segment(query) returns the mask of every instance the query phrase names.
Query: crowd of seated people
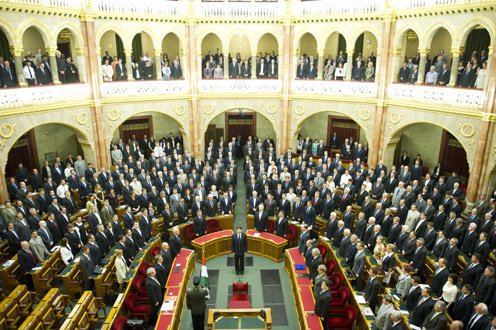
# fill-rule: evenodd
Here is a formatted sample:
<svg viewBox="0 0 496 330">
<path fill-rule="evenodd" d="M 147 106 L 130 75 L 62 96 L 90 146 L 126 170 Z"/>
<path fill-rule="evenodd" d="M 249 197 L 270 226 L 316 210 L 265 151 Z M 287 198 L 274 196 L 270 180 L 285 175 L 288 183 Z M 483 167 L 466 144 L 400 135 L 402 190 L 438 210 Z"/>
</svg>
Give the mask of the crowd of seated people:
<svg viewBox="0 0 496 330">
<path fill-rule="evenodd" d="M 122 59 L 117 56 L 111 56 L 107 50 L 102 59 L 102 74 L 104 82 L 117 81 L 122 81 L 128 79 L 126 66 Z M 138 58 L 132 56 L 131 61 L 132 75 L 134 80 L 151 80 L 156 78 L 153 59 L 149 55 L 147 51 Z M 155 65 L 160 65 L 162 78 L 165 80 L 182 79 L 182 70 L 178 56 L 171 62 L 167 54 L 165 52 L 161 59 L 160 64 L 156 63 Z"/>
<path fill-rule="evenodd" d="M 348 64 L 347 55 L 341 50 L 337 56 L 330 55 L 324 60 L 323 76 L 323 80 L 345 80 L 346 76 L 346 68 Z M 353 62 L 352 73 L 351 79 L 357 81 L 367 81 L 371 82 L 375 81 L 375 74 L 376 58 L 373 52 L 365 61 L 360 52 Z M 318 68 L 318 56 L 309 56 L 306 54 L 302 54 L 300 58 L 297 69 L 296 78 L 299 79 L 316 79 L 318 75 L 320 68 Z"/>
<path fill-rule="evenodd" d="M 224 57 L 218 48 L 214 55 L 210 50 L 208 53 L 202 60 L 202 75 L 203 79 L 222 79 L 224 76 Z M 273 50 L 271 54 L 265 52 L 264 55 L 261 51 L 256 57 L 256 77 L 259 79 L 269 78 L 274 79 L 278 79 L 278 57 Z M 229 52 L 228 65 L 228 73 L 230 79 L 250 79 L 252 75 L 252 60 L 250 56 L 248 59 L 242 59 L 239 51 L 234 58 Z"/>
<path fill-rule="evenodd" d="M 325 236 L 343 254 L 357 278 L 354 289 L 365 292 L 365 298 L 375 313 L 378 306 L 376 282 L 372 280 L 380 275 L 385 278 L 380 285 L 385 287 L 397 282 L 396 292 L 406 304 L 413 324 L 419 327 L 425 326 L 436 317 L 447 326 L 447 319 L 442 317 L 446 309 L 452 319 L 463 322 L 470 330 L 473 322 L 481 322 L 485 327 L 490 323 L 488 313 L 496 314 L 496 281 L 494 268 L 488 259 L 489 253 L 496 248 L 496 196 L 494 192 L 489 199 L 482 195 L 466 219 L 462 214 L 463 192 L 461 188 L 461 178 L 455 173 L 446 178 L 443 173 L 435 180 L 429 171 L 425 175 L 420 155 L 411 161 L 407 155 L 403 155 L 401 165 L 388 168 L 381 161 L 374 167 L 365 164 L 359 157 L 364 155 L 363 151 L 355 152 L 352 160 L 345 162 L 339 153 L 332 157 L 328 149 L 319 143 L 315 149 L 307 137 L 296 155 L 289 149 L 283 154 L 276 156 L 271 140 L 253 140 L 249 138 L 243 149 L 248 209 L 255 218 L 255 228 L 260 231 L 268 231 L 268 217 L 277 216 L 275 233 L 285 237 L 287 230 L 287 220 L 292 219 L 302 224 L 303 232 L 315 228 L 317 215 L 326 221 Z M 307 266 L 314 270 L 310 273 L 318 277 L 318 265 L 311 262 L 319 256 L 309 256 L 314 251 L 312 240 L 299 243 L 301 251 L 307 258 Z M 438 267 L 433 274 L 426 273 L 426 259 L 429 252 L 437 258 Z M 379 266 L 366 271 L 364 250 L 368 250 Z M 464 270 L 457 266 L 458 256 L 463 254 L 472 259 Z M 395 254 L 407 261 L 401 272 L 397 272 Z M 429 284 L 430 288 L 421 289 L 418 284 Z M 466 296 L 473 302 L 464 306 Z M 464 288 L 459 293 L 457 285 Z M 304 241 L 309 236 L 302 235 Z"/>
<path fill-rule="evenodd" d="M 52 70 L 49 59 L 47 54 L 38 49 L 37 53 L 34 55 L 29 51 L 23 59 L 21 64 L 23 69 L 23 77 L 28 86 L 45 85 L 49 85 L 53 83 Z M 57 50 L 55 54 L 56 58 L 58 80 L 62 83 L 74 83 L 79 81 L 79 77 L 78 70 L 73 61 L 71 56 L 65 56 L 64 54 Z M 19 82 L 15 68 L 16 64 L 13 56 L 10 56 L 8 60 L 5 60 L 0 56 L 0 86 L 3 88 L 14 87 L 18 86 Z"/>
<path fill-rule="evenodd" d="M 484 49 L 480 54 L 475 50 L 469 57 L 465 57 L 463 53 L 460 54 L 457 76 L 455 85 L 459 87 L 482 89 L 486 80 L 487 62 L 488 58 L 487 53 Z M 451 69 L 451 63 L 448 63 L 447 57 L 443 50 L 439 50 L 437 54 L 431 59 L 427 55 L 425 69 L 426 67 L 425 80 L 425 85 L 446 86 L 450 83 Z M 418 52 L 415 58 L 405 58 L 403 65 L 398 74 L 398 82 L 403 83 L 409 83 L 413 84 L 417 82 L 418 78 L 420 61 L 420 53 Z"/>
</svg>

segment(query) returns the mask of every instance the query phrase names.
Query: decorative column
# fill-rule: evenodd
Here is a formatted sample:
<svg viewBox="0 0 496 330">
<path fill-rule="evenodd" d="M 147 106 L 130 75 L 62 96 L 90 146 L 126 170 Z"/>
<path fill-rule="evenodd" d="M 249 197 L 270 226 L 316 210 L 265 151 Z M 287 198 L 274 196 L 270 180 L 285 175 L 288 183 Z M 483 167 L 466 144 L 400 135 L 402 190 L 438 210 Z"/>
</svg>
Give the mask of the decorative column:
<svg viewBox="0 0 496 330">
<path fill-rule="evenodd" d="M 182 48 L 180 48 L 179 52 L 180 64 L 182 72 L 182 76 L 184 80 L 189 80 L 191 76 L 191 73 L 189 68 L 188 53 L 187 48 L 186 51 Z M 200 69 L 200 75 L 199 79 L 201 79 L 202 75 L 202 71 L 203 69 Z M 201 68 L 201 64 L 200 67 Z"/>
<path fill-rule="evenodd" d="M 488 52 L 487 69 L 486 67 L 487 72 L 491 72 L 493 64 L 494 64 L 493 55 L 494 48 L 493 46 L 489 46 L 488 48 Z M 487 90 L 488 88 L 490 77 L 488 76 L 487 75 L 486 80 L 484 83 L 484 90 Z M 482 63 L 479 64 L 482 65 Z"/>
<path fill-rule="evenodd" d="M 353 49 L 347 49 L 347 58 L 346 73 L 345 80 L 349 81 L 350 80 L 351 80 L 353 64 L 353 57 L 355 50 Z"/>
<path fill-rule="evenodd" d="M 324 49 L 320 49 L 317 51 L 318 55 L 318 64 L 317 79 L 321 80 L 325 79 L 322 77 L 324 76 L 323 71 L 324 73 Z"/>
<path fill-rule="evenodd" d="M 162 80 L 161 61 L 161 55 L 162 51 L 160 50 L 155 50 L 155 64 L 156 80 Z"/>
<path fill-rule="evenodd" d="M 61 83 L 58 76 L 58 69 L 55 52 L 58 49 L 54 48 L 49 48 L 45 50 L 48 54 L 49 61 L 50 63 L 50 67 L 52 78 L 52 83 L 56 85 L 60 85 Z"/>
<path fill-rule="evenodd" d="M 420 53 L 420 57 L 419 70 L 418 79 L 416 83 L 418 85 L 420 85 L 424 83 L 424 81 L 426 73 L 426 64 L 427 54 L 429 53 L 429 49 L 420 49 L 418 50 Z"/>
<path fill-rule="evenodd" d="M 451 51 L 453 55 L 452 63 L 451 67 L 450 78 L 449 82 L 448 87 L 453 87 L 456 85 L 458 72 L 458 67 L 460 59 L 460 49 L 458 48 L 451 48 Z"/>
<path fill-rule="evenodd" d="M 125 65 L 127 73 L 127 80 L 130 81 L 134 80 L 133 76 L 132 67 L 132 49 L 130 48 L 126 48 L 128 49 L 124 49 L 125 59 Z"/>
<path fill-rule="evenodd" d="M 96 73 L 100 84 L 102 84 L 104 83 L 103 78 L 103 70 L 102 65 L 100 60 L 97 64 L 97 69 Z M 96 55 L 97 59 L 102 59 L 101 52 L 101 48 L 99 47 L 97 47 L 95 51 L 96 51 Z M 109 64 L 111 64 L 110 62 Z"/>
<path fill-rule="evenodd" d="M 256 73 L 256 59 L 257 53 L 256 51 L 252 51 L 251 54 L 251 79 L 255 79 L 257 78 Z"/>
<path fill-rule="evenodd" d="M 198 48 L 197 51 L 196 58 L 198 59 L 197 66 L 199 68 L 196 73 L 191 72 L 190 77 L 191 77 L 195 74 L 199 75 L 199 79 L 203 79 L 203 74 L 204 66 L 202 65 L 203 59 L 200 48 L 199 50 Z M 213 74 L 212 75 L 213 77 Z"/>
<path fill-rule="evenodd" d="M 201 133 L 199 131 L 200 114 L 200 109 L 198 97 L 198 82 L 202 76 L 203 69 L 201 65 L 201 49 L 196 49 L 196 21 L 191 17 L 187 22 L 186 27 L 186 44 L 188 47 L 188 53 L 192 55 L 188 57 L 190 72 L 189 78 L 191 95 L 189 102 L 190 134 L 190 149 L 195 157 L 202 157 L 201 143 L 202 139 L 200 137 Z M 200 54 L 200 56 L 193 56 L 195 54 Z"/>
<path fill-rule="evenodd" d="M 224 52 L 223 58 L 224 72 L 224 79 L 228 79 L 229 77 L 229 52 Z"/>
<path fill-rule="evenodd" d="M 6 184 L 5 171 L 4 173 L 5 165 L 7 165 L 3 163 L 1 164 L 0 165 L 0 203 L 2 204 L 7 200 L 9 199 L 9 196 Z"/>
<path fill-rule="evenodd" d="M 24 78 L 23 74 L 23 70 L 22 61 L 23 63 L 22 56 L 23 48 L 21 47 L 12 47 L 12 51 L 14 55 L 15 63 L 15 68 L 10 69 L 15 70 L 19 86 L 20 87 L 26 87 L 28 86 Z"/>
<path fill-rule="evenodd" d="M 75 61 L 77 64 L 79 78 L 79 82 L 82 83 L 86 83 L 86 75 L 85 54 L 84 48 L 76 48 L 75 59 Z"/>
<path fill-rule="evenodd" d="M 390 80 L 393 82 L 398 82 L 398 75 L 399 71 L 403 64 L 401 60 L 402 49 L 398 48 L 396 48 L 392 50 L 392 57 L 393 55 L 392 62 L 392 66 L 393 70 L 391 72 L 391 76 Z M 376 76 L 377 78 L 377 73 L 380 70 L 376 68 Z M 377 63 L 379 63 L 379 59 L 377 59 Z"/>
<path fill-rule="evenodd" d="M 279 61 L 278 70 L 278 76 L 282 81 L 281 117 L 282 121 L 279 134 L 279 143 L 276 144 L 276 151 L 278 154 L 286 151 L 291 146 L 290 125 L 292 116 L 291 112 L 290 87 L 291 83 L 295 77 L 293 68 L 296 69 L 297 56 L 295 51 L 292 50 L 293 45 L 292 45 L 294 33 L 294 26 L 289 14 L 289 10 L 287 7 L 286 16 L 283 23 L 283 43 L 282 48 L 280 51 L 279 58 L 283 61 Z M 291 54 L 293 54 L 293 65 L 291 65 Z"/>
</svg>

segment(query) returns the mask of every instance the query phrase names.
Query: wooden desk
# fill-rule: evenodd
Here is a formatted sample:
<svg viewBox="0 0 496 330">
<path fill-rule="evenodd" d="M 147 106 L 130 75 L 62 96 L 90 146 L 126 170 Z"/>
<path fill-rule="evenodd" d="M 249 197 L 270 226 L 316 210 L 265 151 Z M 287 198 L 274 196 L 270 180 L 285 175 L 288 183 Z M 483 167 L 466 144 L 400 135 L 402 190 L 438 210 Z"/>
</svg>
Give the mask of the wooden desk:
<svg viewBox="0 0 496 330">
<path fill-rule="evenodd" d="M 227 215 L 223 216 L 210 217 L 206 218 L 207 226 L 208 228 L 208 223 L 212 220 L 217 220 L 221 229 L 224 230 L 232 230 L 234 225 L 234 219 L 233 215 Z M 193 222 L 191 219 L 190 221 L 177 225 L 180 231 L 180 235 L 179 235 L 182 244 L 190 243 L 186 236 L 185 231 L 186 233 L 186 227 L 193 227 Z M 173 237 L 173 228 L 168 228 L 169 237 Z"/>
<path fill-rule="evenodd" d="M 50 255 L 48 259 L 44 260 L 40 267 L 39 265 L 36 270 L 30 272 L 36 292 L 40 294 L 44 294 L 52 288 L 51 283 L 53 280 L 55 275 L 58 275 L 62 270 L 65 267 L 61 258 L 59 250 L 56 250 Z"/>
<path fill-rule="evenodd" d="M 338 254 L 338 249 L 322 238 L 320 235 L 318 239 L 318 244 L 321 244 L 325 246 L 329 249 L 329 258 L 335 261 L 336 265 L 335 272 L 340 272 L 344 277 L 344 281 L 342 285 L 348 288 L 351 292 L 350 299 L 350 304 L 355 307 L 358 313 L 357 318 L 355 322 L 357 329 L 375 329 L 375 316 L 366 316 L 361 308 L 369 308 L 368 305 L 359 304 L 355 295 L 353 287 L 351 282 L 355 279 L 355 276 L 348 265 L 343 257 Z"/>
<path fill-rule="evenodd" d="M 227 318 L 236 318 L 238 321 L 238 328 L 242 330 L 242 321 L 243 317 L 249 317 L 254 318 L 259 317 L 261 310 L 264 310 L 265 314 L 265 318 L 264 322 L 265 326 L 264 329 L 272 329 L 272 325 L 271 308 L 261 308 L 263 309 L 209 309 L 208 313 L 207 324 L 208 329 L 214 329 L 216 320 L 214 318 L 214 314 Z"/>
<path fill-rule="evenodd" d="M 290 227 L 294 227 L 295 232 L 297 233 L 296 236 L 292 242 L 288 242 L 289 244 L 298 242 L 298 240 L 301 234 L 301 230 L 300 223 L 299 223 L 295 221 L 289 221 L 288 224 L 288 228 Z M 255 229 L 254 226 L 255 217 L 251 214 L 247 214 L 247 229 Z M 275 228 L 276 217 L 269 217 L 269 221 L 273 223 Z M 269 233 L 274 233 L 272 232 L 271 232 Z"/>
<path fill-rule="evenodd" d="M 167 290 L 164 299 L 164 304 L 171 301 L 173 302 L 173 306 L 171 310 L 161 310 L 156 325 L 155 329 L 159 330 L 174 329 L 179 329 L 185 301 L 186 292 L 190 282 L 190 279 L 194 269 L 194 250 L 182 249 L 178 255 L 174 260 L 173 265 L 166 284 Z M 178 268 L 178 272 L 174 270 Z"/>
<path fill-rule="evenodd" d="M 229 229 L 218 232 L 211 233 L 195 239 L 191 243 L 197 253 L 198 260 L 202 260 L 202 252 L 205 248 L 205 256 L 206 260 L 222 255 L 231 253 L 231 249 L 232 241 L 233 230 Z"/>
<path fill-rule="evenodd" d="M 107 317 L 103 326 L 102 325 L 102 330 L 111 330 L 112 326 L 115 321 L 119 316 L 124 315 L 124 311 L 122 307 L 124 304 L 124 300 L 125 294 L 121 293 L 122 294 L 119 294 L 114 303 Z"/>
<path fill-rule="evenodd" d="M 305 258 L 299 253 L 298 248 L 293 248 L 285 250 L 285 269 L 290 279 L 293 296 L 297 312 L 300 329 L 310 329 L 314 330 L 323 329 L 321 322 L 318 316 L 314 315 L 315 307 L 315 298 L 314 300 L 312 285 L 308 276 L 308 269 L 296 270 L 294 265 L 305 265 Z"/>
<path fill-rule="evenodd" d="M 2 279 L 3 287 L 8 290 L 15 288 L 20 283 L 19 280 L 21 276 L 20 271 L 20 266 L 17 258 L 17 254 L 10 259 L 4 262 L 0 267 L 0 278 Z"/>
<path fill-rule="evenodd" d="M 246 231 L 248 243 L 248 253 L 256 254 L 261 256 L 266 257 L 276 262 L 281 261 L 284 247 L 288 244 L 288 241 L 284 238 L 265 232 L 260 233 L 252 229 Z"/>
<path fill-rule="evenodd" d="M 80 267 L 79 261 L 72 263 L 67 265 L 60 275 L 63 280 L 65 290 L 70 297 L 74 298 L 76 294 L 80 293 L 83 286 L 83 278 L 82 271 Z"/>
</svg>

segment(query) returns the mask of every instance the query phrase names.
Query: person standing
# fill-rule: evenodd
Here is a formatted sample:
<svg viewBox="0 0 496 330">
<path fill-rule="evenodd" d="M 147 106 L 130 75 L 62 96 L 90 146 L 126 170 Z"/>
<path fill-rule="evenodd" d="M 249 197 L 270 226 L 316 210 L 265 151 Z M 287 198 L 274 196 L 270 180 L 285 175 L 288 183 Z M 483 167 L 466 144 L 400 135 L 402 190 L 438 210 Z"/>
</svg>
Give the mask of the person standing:
<svg viewBox="0 0 496 330">
<path fill-rule="evenodd" d="M 154 267 L 149 267 L 147 270 L 147 278 L 145 284 L 146 288 L 148 292 L 149 303 L 151 308 L 150 319 L 150 325 L 154 325 L 156 324 L 163 299 L 162 287 L 156 277 L 156 271 Z"/>
<path fill-rule="evenodd" d="M 203 330 L 204 326 L 205 312 L 207 307 L 206 302 L 208 294 L 208 290 L 199 286 L 200 282 L 200 277 L 196 276 L 193 279 L 193 288 L 188 289 L 186 299 L 188 309 L 190 310 L 193 322 L 193 330 Z"/>
<path fill-rule="evenodd" d="M 321 291 L 316 300 L 315 309 L 315 314 L 320 317 L 323 325 L 323 329 L 326 330 L 328 329 L 328 321 L 327 319 L 329 315 L 329 309 L 331 301 L 331 293 L 329 289 L 330 283 L 329 279 L 324 279 L 321 284 Z"/>
<path fill-rule="evenodd" d="M 80 264 L 83 275 L 83 279 L 84 285 L 85 290 L 92 290 L 92 286 L 93 288 L 91 277 L 95 268 L 95 263 L 94 263 L 90 254 L 90 249 L 88 246 L 84 246 L 82 249 L 83 254 L 80 258 Z"/>
<path fill-rule="evenodd" d="M 242 227 L 238 226 L 236 229 L 236 233 L 232 235 L 232 251 L 234 254 L 235 269 L 237 275 L 243 275 L 244 271 L 244 255 L 247 251 L 247 238 L 246 234 L 242 232 Z"/>
</svg>

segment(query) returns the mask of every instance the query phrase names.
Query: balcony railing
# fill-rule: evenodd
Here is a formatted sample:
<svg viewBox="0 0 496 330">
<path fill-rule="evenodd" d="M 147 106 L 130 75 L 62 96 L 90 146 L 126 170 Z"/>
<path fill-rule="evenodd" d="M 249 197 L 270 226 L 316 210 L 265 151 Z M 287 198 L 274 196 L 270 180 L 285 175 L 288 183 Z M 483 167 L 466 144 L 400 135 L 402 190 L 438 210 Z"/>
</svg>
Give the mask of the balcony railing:
<svg viewBox="0 0 496 330">
<path fill-rule="evenodd" d="M 494 0 L 403 0 L 401 1 L 391 1 L 391 4 L 397 9 L 417 9 L 437 7 L 446 6 L 452 6 L 472 4 L 494 3 Z"/>
<path fill-rule="evenodd" d="M 402 100 L 400 101 L 411 103 L 418 103 L 422 104 L 429 103 L 439 106 L 444 106 L 461 108 L 480 109 L 483 107 L 486 98 L 485 96 L 485 92 L 481 90 L 460 88 L 438 87 L 401 84 L 394 84 L 389 86 L 388 91 L 388 98 Z"/>
<path fill-rule="evenodd" d="M 281 82 L 278 80 L 247 79 L 231 80 L 226 79 L 224 80 L 203 80 L 199 81 L 199 91 L 203 93 L 254 93 L 258 94 L 263 93 L 281 93 Z"/>
<path fill-rule="evenodd" d="M 189 85 L 187 81 L 183 80 L 171 80 L 167 81 L 147 81 L 117 82 L 103 83 L 101 86 L 102 97 L 106 97 L 110 98 L 115 97 L 124 98 L 122 97 L 139 96 L 163 95 L 172 94 L 181 94 L 186 93 L 189 89 Z"/>
<path fill-rule="evenodd" d="M 93 9 L 99 12 L 111 14 L 136 15 L 163 16 L 179 16 L 185 14 L 186 2 L 182 1 L 159 0 L 147 1 L 120 0 L 116 1 L 99 0 L 93 0 Z"/>
<path fill-rule="evenodd" d="M 83 84 L 67 84 L 69 85 L 50 86 L 23 88 L 19 88 L 3 89 L 0 93 L 0 109 L 13 109 L 33 106 L 37 106 L 39 107 L 44 105 L 61 103 L 62 104 L 69 102 L 80 100 L 88 100 L 90 94 L 89 85 Z"/>
<path fill-rule="evenodd" d="M 299 16 L 306 16 L 319 17 L 333 15 L 369 14 L 376 13 L 383 10 L 384 0 L 362 0 L 360 1 L 315 1 L 303 2 L 299 1 L 293 4 L 294 11 L 294 15 Z"/>
<path fill-rule="evenodd" d="M 304 94 L 319 95 L 340 96 L 368 98 L 372 98 L 376 96 L 377 88 L 375 83 L 367 82 L 337 81 L 302 80 L 294 80 L 291 87 L 294 94 Z"/>
<path fill-rule="evenodd" d="M 270 18 L 279 17 L 284 15 L 284 4 L 281 0 L 280 2 L 269 2 L 265 3 L 261 2 L 253 3 L 231 3 L 203 2 L 196 3 L 196 7 L 195 9 L 197 16 L 208 18 L 219 18 L 223 17 L 230 18 L 248 18 L 252 17 L 263 18 Z"/>
</svg>

